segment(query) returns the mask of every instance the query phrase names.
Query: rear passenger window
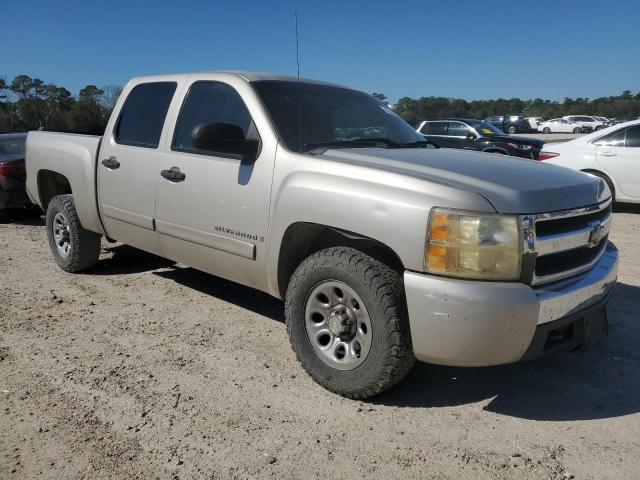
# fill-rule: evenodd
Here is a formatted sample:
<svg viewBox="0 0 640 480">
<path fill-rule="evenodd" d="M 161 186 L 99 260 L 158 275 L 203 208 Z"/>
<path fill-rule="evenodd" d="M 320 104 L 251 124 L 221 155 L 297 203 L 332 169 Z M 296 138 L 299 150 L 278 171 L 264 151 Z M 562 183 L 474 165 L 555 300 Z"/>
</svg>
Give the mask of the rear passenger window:
<svg viewBox="0 0 640 480">
<path fill-rule="evenodd" d="M 625 147 L 640 147 L 640 125 L 637 126 L 634 126 L 627 129 L 626 138 L 626 142 Z"/>
<path fill-rule="evenodd" d="M 116 143 L 151 148 L 158 148 L 163 126 L 169 106 L 176 88 L 176 82 L 143 83 L 135 87 L 129 94 L 122 109 L 115 131 Z"/>
<path fill-rule="evenodd" d="M 249 112 L 244 102 L 238 92 L 227 84 L 211 81 L 198 81 L 192 85 L 184 102 L 176 128 L 172 146 L 173 150 L 207 154 L 212 155 L 210 151 L 200 151 L 193 146 L 192 139 L 192 133 L 195 127 L 203 124 L 218 123 L 223 123 L 235 125 L 241 128 L 246 139 L 253 123 Z"/>
</svg>

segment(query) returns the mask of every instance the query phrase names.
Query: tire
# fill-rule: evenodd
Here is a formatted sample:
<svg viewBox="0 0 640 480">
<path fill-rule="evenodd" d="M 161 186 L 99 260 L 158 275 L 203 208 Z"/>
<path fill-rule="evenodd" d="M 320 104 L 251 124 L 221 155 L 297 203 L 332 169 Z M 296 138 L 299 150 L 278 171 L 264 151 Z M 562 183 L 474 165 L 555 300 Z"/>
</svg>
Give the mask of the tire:
<svg viewBox="0 0 640 480">
<path fill-rule="evenodd" d="M 543 129 L 543 133 L 548 134 L 552 133 L 551 132 L 551 131 L 549 127 L 544 127 Z"/>
<path fill-rule="evenodd" d="M 581 133 L 581 128 L 579 127 L 575 127 L 573 130 L 573 134 L 577 134 Z"/>
<path fill-rule="evenodd" d="M 518 133 L 517 132 L 516 126 L 512 125 L 508 127 L 507 132 L 507 133 L 512 134 Z"/>
<path fill-rule="evenodd" d="M 605 181 L 609 188 L 610 189 L 612 201 L 615 202 L 615 189 L 613 184 L 610 178 L 606 175 L 600 172 L 594 171 L 588 171 L 585 173 L 589 173 L 600 178 Z"/>
<path fill-rule="evenodd" d="M 50 248 L 56 263 L 64 270 L 68 272 L 78 272 L 89 268 L 97 263 L 100 251 L 101 238 L 99 234 L 84 229 L 80 223 L 75 206 L 73 195 L 67 194 L 53 197 L 47 207 L 46 220 L 47 234 Z"/>
<path fill-rule="evenodd" d="M 293 274 L 285 296 L 285 313 L 287 329 L 292 347 L 302 366 L 317 383 L 335 393 L 353 399 L 364 399 L 380 393 L 395 385 L 408 374 L 415 362 L 411 341 L 402 276 L 386 265 L 353 248 L 333 247 L 315 253 L 303 261 Z M 336 323 L 348 332 L 339 335 L 330 329 L 336 325 L 335 314 L 343 314 L 342 320 Z M 330 337 L 324 347 L 321 340 L 326 336 Z M 328 291 L 323 300 L 323 291 Z M 346 353 L 342 346 L 347 345 Z M 341 348 L 344 356 L 340 358 Z"/>
</svg>

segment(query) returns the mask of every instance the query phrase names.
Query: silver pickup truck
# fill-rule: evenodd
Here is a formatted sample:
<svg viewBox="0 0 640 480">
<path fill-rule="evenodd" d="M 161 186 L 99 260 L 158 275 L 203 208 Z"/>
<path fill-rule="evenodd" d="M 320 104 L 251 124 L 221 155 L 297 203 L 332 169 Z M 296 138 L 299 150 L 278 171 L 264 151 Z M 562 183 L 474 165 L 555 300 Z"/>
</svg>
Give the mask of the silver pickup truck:
<svg viewBox="0 0 640 480">
<path fill-rule="evenodd" d="M 605 306 L 616 280 L 618 252 L 607 239 L 612 217 L 610 192 L 604 182 L 592 176 L 541 163 L 493 154 L 427 148 L 422 136 L 373 96 L 337 85 L 259 73 L 221 72 L 135 78 L 126 85 L 102 137 L 42 132 L 29 132 L 27 143 L 27 189 L 33 201 L 45 211 L 49 242 L 54 259 L 68 273 L 88 269 L 98 261 L 101 239 L 116 240 L 284 299 L 287 328 L 293 348 L 304 369 L 321 385 L 344 396 L 363 399 L 383 391 L 403 379 L 416 360 L 456 366 L 487 366 L 519 361 L 555 351 L 590 347 L 608 333 Z"/>
</svg>

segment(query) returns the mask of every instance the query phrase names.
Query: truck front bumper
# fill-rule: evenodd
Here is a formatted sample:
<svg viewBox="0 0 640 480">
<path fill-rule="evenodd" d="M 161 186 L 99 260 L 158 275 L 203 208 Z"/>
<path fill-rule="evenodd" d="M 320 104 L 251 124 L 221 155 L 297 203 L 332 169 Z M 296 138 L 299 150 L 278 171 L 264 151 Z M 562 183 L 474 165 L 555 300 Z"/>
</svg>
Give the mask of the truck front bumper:
<svg viewBox="0 0 640 480">
<path fill-rule="evenodd" d="M 582 345 L 589 346 L 606 335 L 605 304 L 616 282 L 617 275 L 618 251 L 610 242 L 599 262 L 587 273 L 551 284 L 534 287 L 519 283 L 482 282 L 439 277 L 407 271 L 404 275 L 404 281 L 414 353 L 418 360 L 436 364 L 456 366 L 486 366 L 503 364 L 531 358 L 562 349 L 573 349 Z"/>
</svg>

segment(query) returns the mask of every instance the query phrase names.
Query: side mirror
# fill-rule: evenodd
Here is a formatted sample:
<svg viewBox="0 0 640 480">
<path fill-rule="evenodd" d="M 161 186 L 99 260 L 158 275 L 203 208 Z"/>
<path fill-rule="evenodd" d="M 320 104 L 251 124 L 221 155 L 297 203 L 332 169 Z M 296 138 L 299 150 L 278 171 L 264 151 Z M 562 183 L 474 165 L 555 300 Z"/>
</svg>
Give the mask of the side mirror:
<svg viewBox="0 0 640 480">
<path fill-rule="evenodd" d="M 200 124 L 193 128 L 191 135 L 193 148 L 210 152 L 238 156 L 245 163 L 253 163 L 257 158 L 259 151 L 260 141 L 256 139 L 245 138 L 243 129 L 237 125 L 226 123 L 210 123 L 206 124 Z"/>
</svg>

